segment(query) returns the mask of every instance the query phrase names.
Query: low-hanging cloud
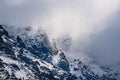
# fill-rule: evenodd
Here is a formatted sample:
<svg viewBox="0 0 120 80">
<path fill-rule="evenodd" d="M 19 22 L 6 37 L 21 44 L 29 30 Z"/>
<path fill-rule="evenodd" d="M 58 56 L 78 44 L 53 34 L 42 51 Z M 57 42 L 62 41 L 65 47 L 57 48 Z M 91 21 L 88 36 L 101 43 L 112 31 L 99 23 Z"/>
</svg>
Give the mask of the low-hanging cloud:
<svg viewBox="0 0 120 80">
<path fill-rule="evenodd" d="M 101 33 L 103 30 L 108 29 L 109 26 L 105 26 L 108 25 L 107 21 L 112 15 L 116 15 L 113 13 L 116 13 L 120 7 L 120 1 L 118 0 L 0 0 L 0 24 L 5 24 L 12 25 L 23 26 L 30 25 L 34 27 L 34 29 L 37 29 L 42 26 L 48 34 L 51 40 L 53 38 L 58 38 L 62 35 L 64 35 L 69 34 L 73 41 L 72 50 L 69 51 L 70 53 L 65 54 L 69 56 L 76 58 L 74 57 L 82 58 L 84 55 L 80 53 L 90 53 L 88 52 L 87 51 L 88 47 L 91 47 L 92 49 L 91 45 L 95 45 L 99 45 L 96 39 L 95 43 L 94 44 L 94 40 L 89 37 L 94 34 L 98 34 L 104 35 L 104 33 L 102 34 Z M 106 52 L 102 51 L 98 48 L 102 48 L 97 46 L 95 48 L 100 50 L 97 51 L 96 49 L 94 53 L 89 55 L 96 58 L 93 59 L 99 59 L 98 55 L 103 55 L 102 53 L 106 54 L 108 56 L 111 56 Z M 98 35 L 98 37 L 97 39 L 102 38 L 103 37 L 99 37 L 101 35 Z M 105 42 L 106 46 L 108 44 L 107 41 Z M 103 42 L 108 39 L 105 38 L 105 40 L 103 40 Z M 108 50 L 109 53 L 109 49 L 106 50 L 107 51 Z M 114 28 L 114 27 L 115 26 L 111 27 Z M 115 46 L 115 45 L 116 44 L 112 45 Z M 90 44 L 89 46 L 87 45 Z"/>
<path fill-rule="evenodd" d="M 120 10 L 118 10 L 114 15 L 110 17 L 107 23 L 108 23 L 107 26 L 109 26 L 100 33 L 99 34 L 95 34 L 95 35 L 91 37 L 88 47 L 88 53 L 89 51 L 88 55 L 101 63 L 102 64 L 106 65 L 111 66 L 114 68 L 118 67 L 120 71 L 119 65 L 120 66 L 120 42 L 119 43 L 120 39 L 120 22 L 119 24 L 120 18 L 119 20 L 120 16 Z"/>
<path fill-rule="evenodd" d="M 55 37 L 53 38 L 59 37 L 62 33 L 62 35 L 66 34 L 70 34 L 74 39 L 76 39 L 81 36 L 82 37 L 84 36 L 82 35 L 87 35 L 93 31 L 95 27 L 115 12 L 118 8 L 119 4 L 119 0 L 90 0 L 92 1 L 86 0 L 62 0 L 58 1 L 54 0 L 48 1 L 50 0 L 30 0 L 32 1 L 24 0 L 1 0 L 0 11 L 0 18 L 1 16 L 0 23 L 1 23 L 17 25 L 31 25 L 36 28 L 37 27 L 42 26 L 49 34 L 52 38 Z M 97 27 L 98 30 L 102 28 L 101 27 Z"/>
</svg>

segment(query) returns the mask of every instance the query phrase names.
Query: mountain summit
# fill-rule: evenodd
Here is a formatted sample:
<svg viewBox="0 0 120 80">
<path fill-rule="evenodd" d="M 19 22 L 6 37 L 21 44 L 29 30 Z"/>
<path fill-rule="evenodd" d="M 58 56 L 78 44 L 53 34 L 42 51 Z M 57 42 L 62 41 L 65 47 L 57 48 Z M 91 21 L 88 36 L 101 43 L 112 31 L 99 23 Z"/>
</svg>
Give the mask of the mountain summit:
<svg viewBox="0 0 120 80">
<path fill-rule="evenodd" d="M 12 31 L 15 35 L 11 34 L 9 30 L 2 25 L 0 25 L 0 80 L 117 80 L 114 74 L 111 74 L 111 71 L 108 69 L 102 67 L 94 63 L 93 63 L 88 66 L 84 64 L 78 59 L 76 59 L 72 62 L 68 62 L 64 53 L 62 50 L 60 50 L 51 44 L 47 35 L 44 31 L 40 30 L 37 31 L 33 33 L 31 30 L 33 29 L 29 27 L 22 29 L 22 30 L 20 34 L 19 33 L 17 34 Z"/>
</svg>

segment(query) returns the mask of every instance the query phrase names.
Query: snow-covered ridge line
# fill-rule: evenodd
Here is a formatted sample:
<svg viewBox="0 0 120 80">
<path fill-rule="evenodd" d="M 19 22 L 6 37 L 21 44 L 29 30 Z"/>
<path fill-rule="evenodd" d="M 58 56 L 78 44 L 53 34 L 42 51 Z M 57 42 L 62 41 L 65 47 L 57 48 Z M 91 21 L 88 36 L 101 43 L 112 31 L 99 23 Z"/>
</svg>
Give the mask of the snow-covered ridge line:
<svg viewBox="0 0 120 80">
<path fill-rule="evenodd" d="M 20 29 L 22 30 L 20 34 L 19 31 L 17 35 L 16 30 L 14 34 L 14 30 L 13 28 L 12 35 L 10 31 L 6 32 L 10 29 L 5 29 L 1 24 L 0 26 L 0 80 L 116 80 L 115 75 L 108 72 L 107 72 L 98 65 L 96 64 L 91 65 L 88 66 L 84 64 L 80 61 L 75 59 L 73 62 L 69 63 L 64 54 L 64 51 L 60 50 L 57 47 L 56 49 L 56 45 L 51 45 L 51 44 L 47 35 L 47 34 L 40 30 L 33 35 L 32 31 L 31 33 L 31 28 L 24 29 Z"/>
</svg>

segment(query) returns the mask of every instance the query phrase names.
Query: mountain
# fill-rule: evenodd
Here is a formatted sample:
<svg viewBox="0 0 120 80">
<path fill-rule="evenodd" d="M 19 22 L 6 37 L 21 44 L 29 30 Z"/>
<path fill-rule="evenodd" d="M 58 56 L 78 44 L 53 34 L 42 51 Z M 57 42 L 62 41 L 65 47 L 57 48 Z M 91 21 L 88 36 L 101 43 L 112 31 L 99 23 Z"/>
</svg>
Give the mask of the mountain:
<svg viewBox="0 0 120 80">
<path fill-rule="evenodd" d="M 88 66 L 82 63 L 80 60 L 76 59 L 72 62 L 68 62 L 68 61 L 63 51 L 58 49 L 56 44 L 55 41 L 51 44 L 47 35 L 44 30 L 42 30 L 32 31 L 34 30 L 30 27 L 25 28 L 21 29 L 18 29 L 18 31 L 16 31 L 12 28 L 11 30 L 9 27 L 5 27 L 2 25 L 0 25 L 0 80 L 117 80 L 115 74 L 111 73 L 111 70 L 104 68 L 98 65 L 99 64 L 92 63 L 89 65 Z"/>
<path fill-rule="evenodd" d="M 65 35 L 63 36 L 62 36 L 59 38 L 57 40 L 58 47 L 62 49 L 62 50 L 66 52 L 69 51 L 70 48 L 72 44 L 72 39 L 69 35 Z"/>
</svg>

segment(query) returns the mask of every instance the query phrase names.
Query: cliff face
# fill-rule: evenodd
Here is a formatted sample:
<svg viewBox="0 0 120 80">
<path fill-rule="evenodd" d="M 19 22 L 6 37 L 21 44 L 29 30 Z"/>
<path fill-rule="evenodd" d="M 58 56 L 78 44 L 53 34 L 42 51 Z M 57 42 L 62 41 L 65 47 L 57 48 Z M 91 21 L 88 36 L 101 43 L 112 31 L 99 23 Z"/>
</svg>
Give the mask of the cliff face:
<svg viewBox="0 0 120 80">
<path fill-rule="evenodd" d="M 47 35 L 43 30 L 39 30 L 33 33 L 32 30 L 33 29 L 29 27 L 22 29 L 22 30 L 20 34 L 12 35 L 14 34 L 9 34 L 9 29 L 6 30 L 1 24 L 0 27 L 0 80 L 116 80 L 113 73 L 112 75 L 109 70 L 105 70 L 98 65 L 94 64 L 93 68 L 92 66 L 90 66 L 84 65 L 81 61 L 77 60 L 72 61 L 74 62 L 69 63 L 65 56 L 63 51 L 56 48 L 56 45 L 52 46 Z M 98 73 L 96 73 L 96 69 L 98 72 Z M 13 31 L 12 31 L 13 33 L 15 32 Z M 99 73 L 100 73 L 100 75 L 98 74 Z"/>
</svg>

